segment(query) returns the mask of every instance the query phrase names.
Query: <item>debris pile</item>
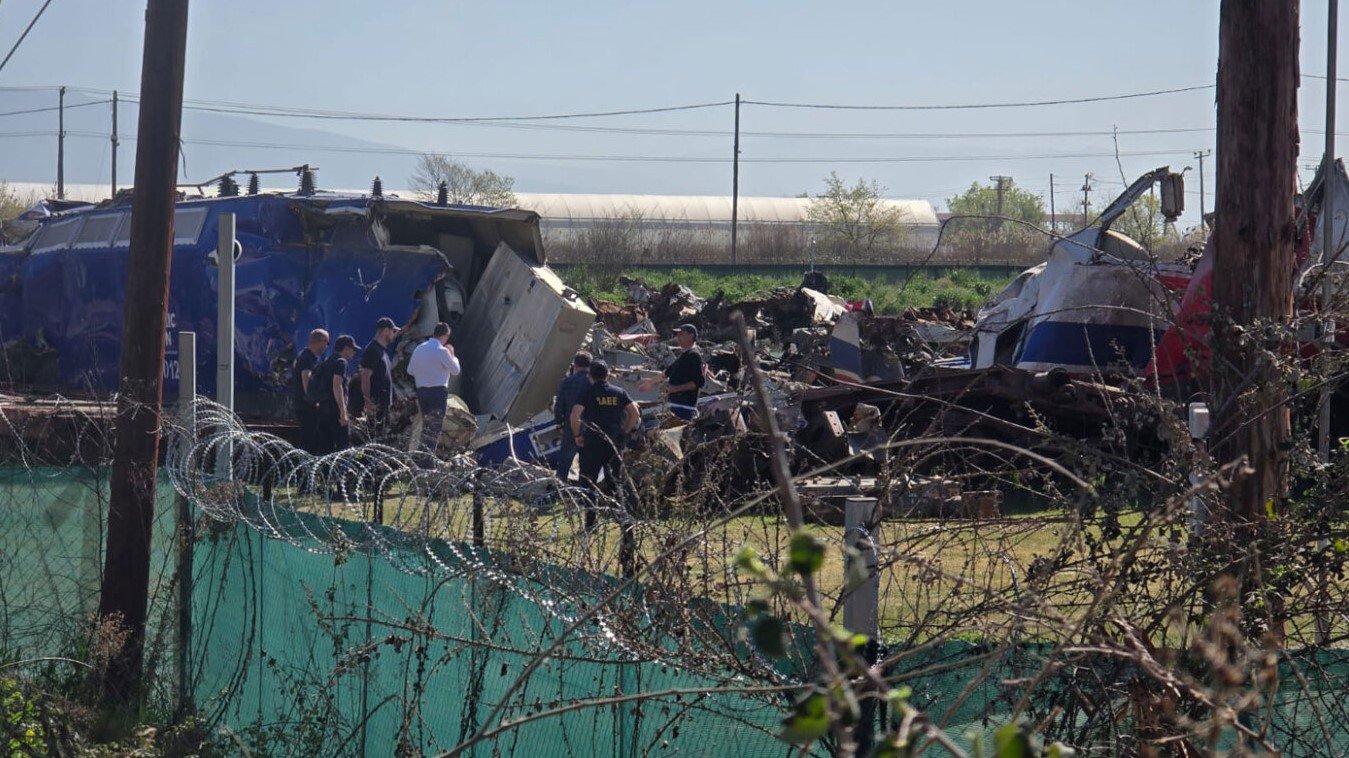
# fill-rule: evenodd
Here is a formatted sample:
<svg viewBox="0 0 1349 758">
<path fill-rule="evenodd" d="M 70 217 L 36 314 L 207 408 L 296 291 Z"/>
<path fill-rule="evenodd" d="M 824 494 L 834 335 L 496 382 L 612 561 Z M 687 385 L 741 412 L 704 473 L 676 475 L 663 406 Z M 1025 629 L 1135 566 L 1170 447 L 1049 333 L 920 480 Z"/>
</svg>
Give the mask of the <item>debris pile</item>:
<svg viewBox="0 0 1349 758">
<path fill-rule="evenodd" d="M 812 393 L 866 388 L 866 382 L 900 380 L 943 356 L 958 352 L 973 321 L 971 315 L 946 308 L 911 309 L 900 315 L 875 316 L 869 302 L 852 302 L 827 294 L 828 280 L 815 273 L 799 287 L 775 289 L 761 297 L 731 302 L 721 291 L 706 299 L 673 282 L 657 288 L 638 279 L 620 278 L 626 296 L 623 304 L 594 299 L 588 303 L 597 316 L 586 347 L 610 366 L 610 381 L 624 388 L 642 409 L 647 443 L 628 454 L 631 467 L 663 501 L 701 502 L 704 508 L 714 507 L 714 501 L 759 487 L 770 478 L 765 431 L 743 382 L 744 366 L 732 315 L 740 312 L 751 331 L 756 349 L 751 359 L 766 376 L 777 426 L 795 436 L 794 467 L 801 471 L 844 460 L 837 473 L 875 477 L 888 472 L 889 458 L 884 449 L 895 430 L 885 402 L 802 403 Z M 560 449 L 561 433 L 550 412 L 543 412 L 519 428 L 485 429 L 472 444 L 481 460 L 494 463 L 510 457 L 544 462 Z M 679 357 L 673 334 L 686 323 L 698 329 L 697 349 L 702 357 L 704 381 L 694 420 L 686 422 L 669 415 L 660 383 L 652 384 Z"/>
</svg>

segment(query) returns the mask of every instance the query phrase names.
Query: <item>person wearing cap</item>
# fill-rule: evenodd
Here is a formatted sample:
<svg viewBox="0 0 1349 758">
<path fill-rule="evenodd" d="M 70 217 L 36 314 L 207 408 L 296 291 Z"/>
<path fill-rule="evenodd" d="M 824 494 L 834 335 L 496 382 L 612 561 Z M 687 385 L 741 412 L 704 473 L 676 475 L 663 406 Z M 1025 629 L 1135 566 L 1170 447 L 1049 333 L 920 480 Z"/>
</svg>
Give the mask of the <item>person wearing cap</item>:
<svg viewBox="0 0 1349 758">
<path fill-rule="evenodd" d="M 556 474 L 559 479 L 566 481 L 579 450 L 575 443 L 573 435 L 569 433 L 569 422 L 572 411 L 582 393 L 590 384 L 588 370 L 593 358 L 588 351 L 580 351 L 574 357 L 570 372 L 560 383 L 556 392 L 554 406 L 554 419 L 562 433 L 561 445 L 556 467 Z"/>
<path fill-rule="evenodd" d="M 365 417 L 374 421 L 372 437 L 376 439 L 382 437 L 392 399 L 392 366 L 388 349 L 397 333 L 397 326 L 390 317 L 381 317 L 376 321 L 374 338 L 365 348 L 361 356 L 359 366 L 359 379 L 363 402 L 361 406 Z"/>
<path fill-rule="evenodd" d="M 682 351 L 674 363 L 665 370 L 664 377 L 667 382 L 667 399 L 671 413 L 682 419 L 691 420 L 696 416 L 699 391 L 705 384 L 705 377 L 702 357 L 696 346 L 698 332 L 696 327 L 691 324 L 684 324 L 677 327 L 675 333 L 676 340 Z M 644 380 L 639 386 L 640 391 L 648 391 L 660 378 Z"/>
<path fill-rule="evenodd" d="M 451 330 L 448 324 L 441 322 L 435 325 L 432 338 L 425 341 L 412 352 L 407 368 L 408 374 L 415 380 L 417 404 L 423 420 L 421 445 L 423 450 L 434 455 L 439 441 L 449 394 L 448 385 L 450 378 L 460 373 L 461 367 L 452 346 L 448 344 Z"/>
<path fill-rule="evenodd" d="M 317 409 L 316 454 L 326 454 L 350 447 L 348 404 L 346 375 L 349 362 L 356 354 L 356 345 L 351 335 L 340 335 L 333 345 L 333 354 L 316 368 L 310 381 L 317 383 L 318 396 Z"/>
<path fill-rule="evenodd" d="M 327 349 L 330 340 L 329 333 L 325 330 L 320 328 L 312 330 L 309 336 L 307 346 L 296 359 L 291 378 L 292 396 L 296 418 L 299 428 L 300 448 L 311 453 L 315 452 L 317 440 L 317 406 L 309 398 L 309 385 L 324 353 Z"/>
<path fill-rule="evenodd" d="M 622 469 L 622 452 L 626 447 L 627 436 L 640 426 L 641 420 L 639 408 L 625 390 L 608 383 L 608 367 L 603 361 L 595 360 L 590 363 L 587 373 L 590 384 L 581 393 L 571 411 L 569 427 L 580 453 L 580 472 L 582 485 L 591 490 L 595 489 L 602 470 L 606 486 L 613 493 L 621 493 Z M 595 511 L 588 509 L 585 518 L 586 531 L 594 527 L 596 518 Z"/>
</svg>

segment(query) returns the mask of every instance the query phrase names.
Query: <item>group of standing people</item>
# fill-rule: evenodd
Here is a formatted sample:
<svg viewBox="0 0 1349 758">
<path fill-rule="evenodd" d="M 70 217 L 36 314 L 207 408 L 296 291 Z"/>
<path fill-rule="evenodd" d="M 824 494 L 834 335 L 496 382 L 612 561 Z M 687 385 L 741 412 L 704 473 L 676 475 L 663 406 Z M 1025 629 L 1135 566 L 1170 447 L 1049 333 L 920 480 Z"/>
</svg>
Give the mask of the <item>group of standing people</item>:
<svg viewBox="0 0 1349 758">
<path fill-rule="evenodd" d="M 332 353 L 325 358 L 331 335 L 321 327 L 310 332 L 306 349 L 296 358 L 291 380 L 293 401 L 300 432 L 300 447 L 319 456 L 350 447 L 350 419 L 363 416 L 368 420 L 370 439 L 377 441 L 385 438 L 393 396 L 391 347 L 400 330 L 390 317 L 381 317 L 376 321 L 373 339 L 361 351 L 351 335 L 340 335 L 332 344 Z M 430 422 L 433 414 L 438 421 L 444 417 L 449 377 L 459 373 L 459 365 L 449 341 L 450 327 L 440 322 L 433 330 L 433 337 L 414 351 L 408 369 L 416 382 L 419 407 L 427 417 L 423 439 L 432 428 L 432 451 L 439 434 L 440 424 Z M 348 380 L 350 363 L 359 351 L 360 357 L 354 382 Z"/>
<path fill-rule="evenodd" d="M 583 351 L 575 355 L 569 375 L 562 380 L 555 395 L 554 418 L 564 432 L 556 468 L 558 478 L 567 482 L 574 461 L 579 454 L 580 482 L 583 487 L 597 490 L 603 472 L 603 480 L 614 493 L 621 492 L 623 455 L 629 437 L 641 427 L 640 409 L 624 389 L 608 382 L 609 368 L 603 361 L 593 359 L 590 353 Z M 680 418 L 691 419 L 696 415 L 697 397 L 705 382 L 702 358 L 696 347 L 697 328 L 685 323 L 676 329 L 676 338 L 682 352 L 662 377 L 641 382 L 639 389 L 646 392 L 663 378 L 667 383 L 667 398 L 671 412 Z M 586 529 L 593 527 L 596 516 L 594 510 L 586 510 Z"/>
</svg>

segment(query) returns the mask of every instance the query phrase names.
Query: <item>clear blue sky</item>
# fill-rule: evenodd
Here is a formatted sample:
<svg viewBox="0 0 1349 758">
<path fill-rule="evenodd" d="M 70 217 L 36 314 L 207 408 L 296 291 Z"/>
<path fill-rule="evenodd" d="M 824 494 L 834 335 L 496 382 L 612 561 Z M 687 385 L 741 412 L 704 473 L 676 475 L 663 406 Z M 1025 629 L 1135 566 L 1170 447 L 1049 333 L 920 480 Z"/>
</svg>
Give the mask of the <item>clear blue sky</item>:
<svg viewBox="0 0 1349 758">
<path fill-rule="evenodd" d="M 424 116 L 504 116 L 642 108 L 733 99 L 870 105 L 976 103 L 1088 97 L 1212 84 L 1216 66 L 1217 2 L 1139 0 L 1128 4 L 1059 0 L 947 2 L 653 2 L 401 0 L 375 3 L 364 0 L 197 0 L 191 10 L 185 97 L 189 99 Z M 1050 172 L 1062 177 L 1059 208 L 1079 198 L 1083 173 L 1094 172 L 1100 191 L 1113 195 L 1123 184 L 1110 136 L 936 138 L 746 137 L 742 142 L 741 193 L 785 196 L 818 189 L 827 172 L 879 180 L 890 196 L 928 198 L 938 203 L 973 182 L 1000 173 L 1037 192 L 1047 191 Z M 1157 165 L 1195 166 L 1191 151 L 1213 147 L 1213 92 L 1209 90 L 1126 101 L 1006 110 L 899 112 L 800 110 L 744 105 L 741 128 L 746 132 L 934 134 L 1190 129 L 1203 131 L 1120 136 L 1124 174 L 1129 179 Z M 138 88 L 144 4 L 133 0 L 55 0 L 0 77 L 0 87 L 58 85 L 133 92 Z M 727 161 L 730 136 L 626 134 L 534 128 L 283 120 L 286 126 L 319 129 L 415 150 L 548 156 L 662 156 Z M 515 176 L 519 190 L 563 186 L 574 191 L 729 194 L 728 162 L 622 162 L 470 157 L 467 162 Z M 547 124 L 730 131 L 733 110 L 722 107 L 685 112 L 553 122 Z M 1301 50 L 1304 73 L 1324 73 L 1325 2 L 1305 0 Z M 5 0 L 0 6 L 0 46 L 6 51 L 44 0 Z M 1299 102 L 1304 128 L 1317 128 L 1323 117 L 1324 81 L 1305 78 Z M 1303 132 L 1304 165 L 1320 158 L 1322 135 Z M 838 159 L 838 163 L 758 163 L 764 159 Z M 953 160 L 887 163 L 876 159 L 925 157 Z M 1196 211 L 1198 183 L 1191 171 L 1189 207 Z M 341 153 L 316 158 L 327 167 L 341 165 Z M 234 166 L 200 167 L 205 175 Z"/>
</svg>

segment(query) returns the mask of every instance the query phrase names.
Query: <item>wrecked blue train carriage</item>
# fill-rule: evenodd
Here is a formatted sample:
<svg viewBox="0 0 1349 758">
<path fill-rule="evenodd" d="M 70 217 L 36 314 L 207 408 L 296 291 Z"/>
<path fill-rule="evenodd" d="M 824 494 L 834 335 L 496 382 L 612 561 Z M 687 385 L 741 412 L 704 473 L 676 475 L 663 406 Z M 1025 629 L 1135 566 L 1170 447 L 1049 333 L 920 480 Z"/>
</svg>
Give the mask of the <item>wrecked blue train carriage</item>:
<svg viewBox="0 0 1349 758">
<path fill-rule="evenodd" d="M 289 415 L 286 383 L 292 362 L 315 326 L 353 335 L 361 345 L 371 338 L 375 320 L 383 315 L 410 326 L 394 359 L 427 335 L 438 319 L 459 324 L 491 263 L 524 272 L 513 279 L 522 292 L 482 292 L 483 299 L 524 307 L 543 296 L 563 304 L 544 311 L 586 318 L 545 264 L 536 214 L 527 211 L 436 205 L 407 200 L 321 193 L 312 195 L 265 195 L 188 200 L 177 203 L 164 369 L 166 397 L 177 393 L 179 332 L 197 332 L 199 393 L 215 394 L 218 220 L 223 212 L 236 216 L 235 408 L 245 417 L 276 418 Z M 11 361 L 11 380 L 42 390 L 96 394 L 114 391 L 117 385 L 130 227 L 130 205 L 123 203 L 76 209 L 44 220 L 22 245 L 0 251 L 0 333 Z M 500 417 L 524 412 L 511 406 L 517 395 L 532 397 L 551 387 L 567 367 L 552 355 L 579 348 L 584 332 L 549 336 L 549 324 L 533 323 L 533 331 L 553 349 L 535 351 L 517 344 L 509 360 L 509 397 L 502 400 L 500 361 L 483 353 L 490 346 L 513 337 L 459 325 L 454 341 L 467 365 L 462 392 L 475 412 Z"/>
</svg>

